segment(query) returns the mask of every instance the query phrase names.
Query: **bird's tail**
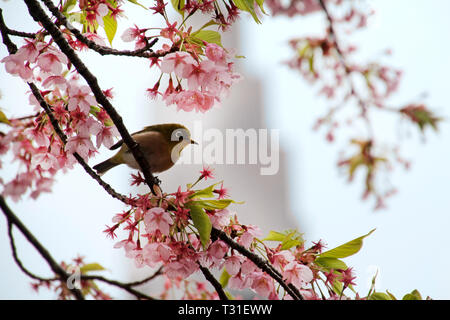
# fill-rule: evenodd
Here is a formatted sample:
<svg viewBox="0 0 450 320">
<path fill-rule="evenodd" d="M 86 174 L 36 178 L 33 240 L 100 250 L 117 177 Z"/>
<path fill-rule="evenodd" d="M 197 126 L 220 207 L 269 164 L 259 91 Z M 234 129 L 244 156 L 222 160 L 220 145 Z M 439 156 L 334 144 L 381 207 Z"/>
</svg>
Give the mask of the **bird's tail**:
<svg viewBox="0 0 450 320">
<path fill-rule="evenodd" d="M 101 176 L 102 175 L 112 168 L 118 165 L 120 163 L 116 163 L 111 160 L 113 159 L 108 159 L 94 166 L 93 169 L 96 170 L 97 174 Z"/>
</svg>

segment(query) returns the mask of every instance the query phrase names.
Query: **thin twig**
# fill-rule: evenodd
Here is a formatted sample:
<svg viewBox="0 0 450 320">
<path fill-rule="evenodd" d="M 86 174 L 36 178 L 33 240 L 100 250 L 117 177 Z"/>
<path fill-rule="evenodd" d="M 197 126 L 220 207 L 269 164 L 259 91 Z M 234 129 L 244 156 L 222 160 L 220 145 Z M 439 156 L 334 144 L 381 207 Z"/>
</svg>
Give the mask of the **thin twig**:
<svg viewBox="0 0 450 320">
<path fill-rule="evenodd" d="M 112 280 L 101 276 L 95 275 L 81 275 L 80 278 L 82 280 L 94 280 L 101 281 L 120 288 L 128 292 L 133 295 L 138 299 L 155 300 L 155 298 L 154 298 L 134 289 L 129 284 L 121 282 L 116 280 Z"/>
<path fill-rule="evenodd" d="M 215 289 L 218 294 L 219 298 L 222 300 L 229 300 L 226 294 L 223 289 L 222 285 L 220 283 L 212 274 L 209 270 L 198 263 L 200 269 L 207 281 L 209 281 L 211 284 Z"/>
<path fill-rule="evenodd" d="M 15 245 L 15 242 L 12 231 L 13 224 L 9 219 L 7 216 L 8 231 L 8 235 L 10 240 L 10 244 L 14 261 L 15 261 L 18 266 L 22 271 L 23 272 L 31 278 L 32 278 L 39 281 L 46 282 L 50 281 L 59 280 L 58 278 L 45 278 L 38 276 L 34 274 L 25 267 L 22 262 L 19 258 L 17 253 L 17 249 Z"/>
<path fill-rule="evenodd" d="M 136 161 L 139 165 L 145 178 L 147 184 L 150 188 L 151 192 L 157 194 L 153 187 L 159 183 L 152 173 L 151 169 L 147 160 L 144 156 L 139 146 L 129 133 L 123 122 L 122 118 L 106 97 L 99 85 L 97 79 L 89 70 L 69 44 L 59 29 L 51 20 L 36 0 L 24 0 L 28 8 L 30 14 L 34 20 L 41 23 L 51 36 L 60 49 L 67 57 L 78 72 L 86 81 L 93 93 L 98 103 L 103 106 L 118 130 L 124 142 L 132 153 Z"/>
<path fill-rule="evenodd" d="M 337 35 L 334 27 L 334 23 L 333 18 L 328 10 L 324 0 L 319 0 L 320 5 L 327 18 L 328 24 L 329 33 L 328 34 L 330 39 L 334 45 L 334 47 L 338 55 L 338 57 L 345 71 L 350 87 L 351 94 L 355 97 L 361 109 L 361 115 L 363 119 L 365 119 L 367 124 L 370 135 L 372 136 L 372 127 L 369 119 L 367 114 L 368 108 L 367 103 L 359 95 L 353 82 L 351 73 L 351 69 L 346 60 L 345 55 L 342 50 L 338 41 Z"/>
<path fill-rule="evenodd" d="M 25 237 L 35 248 L 44 259 L 50 267 L 55 274 L 59 277 L 61 281 L 67 282 L 70 276 L 53 258 L 48 251 L 35 237 L 22 222 L 13 212 L 6 203 L 4 198 L 0 194 L 0 207 L 2 211 L 7 219 L 9 224 L 15 225 Z M 75 297 L 75 298 L 83 301 L 84 297 L 80 290 L 73 288 L 69 289 Z"/>
<path fill-rule="evenodd" d="M 86 45 L 91 49 L 102 55 L 110 55 L 127 56 L 148 58 L 159 57 L 166 55 L 171 52 L 178 50 L 178 48 L 172 48 L 172 50 L 155 53 L 156 52 L 148 52 L 156 43 L 158 41 L 158 37 L 149 42 L 142 48 L 133 51 L 129 50 L 118 50 L 104 46 L 99 45 L 82 35 L 80 31 L 72 26 L 68 20 L 50 0 L 42 0 L 42 1 L 57 19 L 61 23 L 69 30 L 73 33 L 78 40 Z"/>
<path fill-rule="evenodd" d="M 138 281 L 124 283 L 127 285 L 131 287 L 139 286 L 144 284 L 163 274 L 163 266 L 161 266 L 154 274 L 148 277 Z"/>
</svg>

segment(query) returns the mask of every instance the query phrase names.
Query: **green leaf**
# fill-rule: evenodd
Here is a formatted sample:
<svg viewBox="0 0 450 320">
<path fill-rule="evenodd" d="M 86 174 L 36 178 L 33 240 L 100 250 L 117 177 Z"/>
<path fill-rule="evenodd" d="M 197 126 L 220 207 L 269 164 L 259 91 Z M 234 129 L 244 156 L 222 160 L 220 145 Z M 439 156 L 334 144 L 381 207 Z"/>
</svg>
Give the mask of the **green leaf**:
<svg viewBox="0 0 450 320">
<path fill-rule="evenodd" d="M 282 246 L 281 248 L 282 250 L 286 250 L 291 248 L 295 246 L 301 245 L 304 241 L 301 234 L 296 230 L 288 230 L 283 233 L 278 232 L 274 231 L 270 231 L 269 234 L 263 241 L 276 241 L 281 242 Z"/>
<path fill-rule="evenodd" d="M 195 205 L 190 205 L 190 215 L 195 227 L 199 233 L 201 243 L 204 249 L 206 247 L 210 239 L 211 229 L 212 231 L 212 225 L 208 215 L 205 212 L 201 206 Z"/>
<path fill-rule="evenodd" d="M 214 43 L 220 46 L 222 46 L 221 41 L 221 36 L 219 32 L 211 30 L 200 30 L 191 34 L 191 39 L 200 44 L 203 44 L 203 40 L 209 43 Z"/>
<path fill-rule="evenodd" d="M 392 300 L 391 296 L 385 293 L 381 292 L 374 292 L 369 296 L 368 300 Z"/>
<path fill-rule="evenodd" d="M 138 5 L 147 10 L 147 7 L 146 7 L 138 2 L 137 0 L 127 0 L 130 2 L 134 4 Z"/>
<path fill-rule="evenodd" d="M 231 277 L 231 275 L 227 272 L 225 268 L 224 268 L 222 273 L 219 279 L 219 281 L 222 287 L 225 288 L 227 286 L 228 282 Z"/>
<path fill-rule="evenodd" d="M 371 234 L 376 230 L 374 229 L 365 235 L 344 244 L 321 254 L 319 257 L 324 258 L 344 258 L 352 255 L 358 252 L 361 248 L 363 244 L 363 239 Z"/>
<path fill-rule="evenodd" d="M 82 274 L 87 272 L 96 271 L 101 271 L 106 269 L 98 263 L 88 263 L 90 264 L 86 264 L 81 267 L 80 266 L 80 271 Z"/>
<path fill-rule="evenodd" d="M 64 3 L 64 4 L 61 11 L 62 11 L 63 14 L 68 12 L 72 10 L 76 5 L 77 4 L 77 0 L 66 0 Z"/>
<path fill-rule="evenodd" d="M 403 300 L 422 300 L 422 297 L 418 290 L 413 290 L 412 292 L 405 295 L 402 299 Z"/>
<path fill-rule="evenodd" d="M 193 199 L 198 198 L 210 198 L 214 197 L 214 195 L 213 191 L 216 185 L 220 184 L 218 183 L 216 183 L 204 189 L 195 191 L 189 198 Z"/>
<path fill-rule="evenodd" d="M 391 300 L 397 300 L 397 298 L 391 293 L 387 290 L 386 289 L 386 293 L 390 296 Z"/>
<path fill-rule="evenodd" d="M 233 0 L 233 1 L 238 8 L 244 11 L 249 12 L 252 16 L 256 23 L 261 23 L 261 22 L 257 16 L 254 7 L 254 0 Z"/>
<path fill-rule="evenodd" d="M 104 27 L 105 32 L 107 36 L 109 42 L 112 46 L 112 42 L 115 36 L 117 29 L 117 21 L 112 17 L 110 13 L 109 14 L 103 17 Z"/>
<path fill-rule="evenodd" d="M 184 16 L 184 9 L 183 11 L 185 4 L 185 0 L 171 0 L 172 5 L 175 10 L 181 15 Z"/>
<path fill-rule="evenodd" d="M 345 270 L 348 268 L 346 264 L 341 260 L 335 258 L 319 257 L 314 261 L 316 265 L 317 265 L 328 270 L 332 269 L 337 270 Z"/>
<path fill-rule="evenodd" d="M 221 199 L 219 200 L 199 200 L 191 201 L 192 205 L 198 206 L 207 210 L 220 210 L 224 209 L 230 205 L 232 203 L 237 203 L 233 200 L 229 199 Z"/>
<path fill-rule="evenodd" d="M 10 125 L 10 122 L 4 113 L 4 111 L 3 113 L 0 109 L 0 123 L 4 123 Z"/>
</svg>

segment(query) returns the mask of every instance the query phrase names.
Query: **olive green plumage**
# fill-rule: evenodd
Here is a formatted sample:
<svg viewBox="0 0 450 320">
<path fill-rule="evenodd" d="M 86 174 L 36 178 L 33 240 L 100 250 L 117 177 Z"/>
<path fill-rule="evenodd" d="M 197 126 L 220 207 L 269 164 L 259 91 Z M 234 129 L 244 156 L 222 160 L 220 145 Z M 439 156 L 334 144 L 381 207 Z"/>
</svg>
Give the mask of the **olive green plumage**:
<svg viewBox="0 0 450 320">
<path fill-rule="evenodd" d="M 171 168 L 180 156 L 182 150 L 189 144 L 197 144 L 191 138 L 189 130 L 181 124 L 170 123 L 168 124 L 160 124 L 148 126 L 142 130 L 132 134 L 133 139 L 139 144 L 141 150 L 149 164 L 152 173 L 159 173 Z M 118 152 L 112 157 L 92 167 L 100 176 L 115 166 L 126 163 L 129 167 L 140 170 L 139 166 L 135 160 L 127 145 L 120 140 L 109 149 L 114 150 L 120 148 Z"/>
</svg>

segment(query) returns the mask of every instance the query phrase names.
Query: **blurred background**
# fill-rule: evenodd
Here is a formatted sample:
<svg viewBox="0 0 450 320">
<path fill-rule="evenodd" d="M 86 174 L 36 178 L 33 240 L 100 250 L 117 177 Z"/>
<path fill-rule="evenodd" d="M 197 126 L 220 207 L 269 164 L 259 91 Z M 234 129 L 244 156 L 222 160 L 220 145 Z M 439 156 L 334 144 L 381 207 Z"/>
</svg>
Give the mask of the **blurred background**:
<svg viewBox="0 0 450 320">
<path fill-rule="evenodd" d="M 387 290 L 400 297 L 414 289 L 435 299 L 449 299 L 448 286 L 450 282 L 442 273 L 450 267 L 448 252 L 450 217 L 450 199 L 448 195 L 450 152 L 448 146 L 450 135 L 448 123 L 442 123 L 438 134 L 427 132 L 424 137 L 411 130 L 410 138 L 399 134 L 398 121 L 380 116 L 375 119 L 377 138 L 402 142 L 404 156 L 413 160 L 411 170 L 407 172 L 399 168 L 390 175 L 390 180 L 400 192 L 389 200 L 387 209 L 373 212 L 373 202 L 360 200 L 363 190 L 361 176 L 357 176 L 354 183 L 348 184 L 336 166 L 341 149 L 350 137 L 344 132 L 339 132 L 335 143 L 327 144 L 323 132 L 314 132 L 312 128 L 317 118 L 325 113 L 329 105 L 300 75 L 286 67 L 283 63 L 292 54 L 287 44 L 289 39 L 310 34 L 322 35 L 325 27 L 324 17 L 320 13 L 294 19 L 264 17 L 261 26 L 244 15 L 223 40 L 224 46 L 236 48 L 236 54 L 247 57 L 237 62 L 237 69 L 244 77 L 221 107 L 204 114 L 186 113 L 145 98 L 144 91 L 155 83 L 157 74 L 149 70 L 147 60 L 82 54 L 87 65 L 98 78 L 103 89 L 114 87 L 115 98 L 113 102 L 131 133 L 151 123 L 180 122 L 190 128 L 200 120 L 204 130 L 218 127 L 223 133 L 226 128 L 258 128 L 278 129 L 280 134 L 280 171 L 274 176 L 260 176 L 258 165 L 228 165 L 212 164 L 217 182 L 223 180 L 233 199 L 246 202 L 233 207 L 242 222 L 260 226 L 266 234 L 271 230 L 298 228 L 309 242 L 322 239 L 330 249 L 366 233 L 374 228 L 378 229 L 364 243 L 362 250 L 356 255 L 345 260 L 356 271 L 358 290 L 364 296 L 369 289 L 371 279 L 378 269 L 377 290 Z M 405 71 L 400 88 L 391 101 L 393 106 L 415 101 L 423 92 L 427 93 L 426 103 L 440 116 L 448 118 L 448 77 L 450 73 L 448 32 L 450 23 L 447 17 L 450 3 L 444 0 L 387 1 L 368 1 L 375 11 L 367 28 L 352 35 L 352 40 L 362 51 L 357 55 L 362 60 L 376 58 L 387 48 L 394 50 L 389 64 Z M 51 194 L 43 194 L 36 200 L 9 201 L 10 206 L 57 260 L 69 262 L 79 254 L 88 262 L 98 262 L 108 269 L 102 273 L 107 277 L 124 281 L 139 279 L 153 272 L 147 268 L 136 269 L 133 262 L 126 258 L 123 251 L 111 248 L 115 242 L 106 238 L 103 231 L 113 215 L 122 211 L 123 205 L 109 196 L 78 166 L 66 174 L 58 174 Z M 31 289 L 30 279 L 19 270 L 12 259 L 5 218 L 0 218 L 0 299 L 51 299 L 55 297 L 53 292 L 42 290 L 37 294 Z M 11 117 L 29 114 L 27 88 L 21 80 L 5 73 L 3 65 L 0 74 L 1 108 Z M 0 5 L 7 25 L 13 29 L 34 32 L 37 26 L 28 15 L 24 4 L 19 1 L 1 1 Z M 179 165 L 160 175 L 164 190 L 175 190 L 176 186 L 195 181 L 203 165 Z M 44 277 L 51 276 L 50 270 L 38 254 L 16 230 L 15 235 L 19 256 L 27 268 Z M 132 26 L 131 20 L 141 27 L 159 22 L 153 15 L 150 19 L 141 8 L 130 4 L 125 7 L 129 20 L 122 19 L 113 45 L 118 48 L 129 48 L 129 44 L 121 43 L 120 36 L 125 28 Z M 104 179 L 122 193 L 137 192 L 129 187 L 131 169 L 122 166 L 105 175 Z M 0 175 L 6 181 L 15 174 L 15 166 L 6 162 Z M 102 147 L 99 155 L 90 161 L 91 166 L 110 156 L 111 152 Z M 126 294 L 111 287 L 101 286 L 115 298 L 130 298 Z M 0 46 L 0 57 L 7 56 L 4 46 Z"/>
</svg>

